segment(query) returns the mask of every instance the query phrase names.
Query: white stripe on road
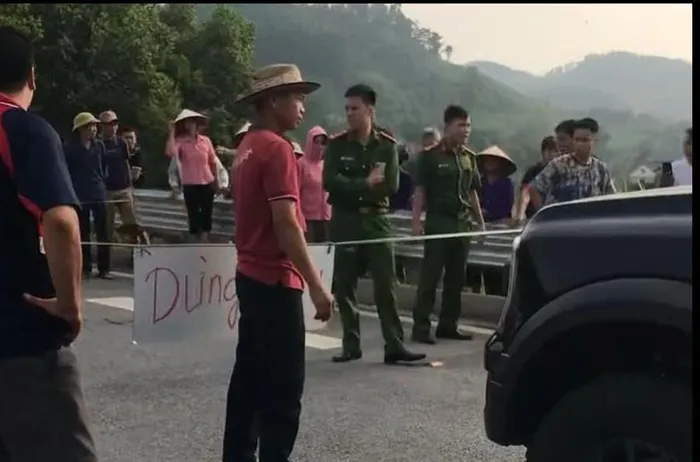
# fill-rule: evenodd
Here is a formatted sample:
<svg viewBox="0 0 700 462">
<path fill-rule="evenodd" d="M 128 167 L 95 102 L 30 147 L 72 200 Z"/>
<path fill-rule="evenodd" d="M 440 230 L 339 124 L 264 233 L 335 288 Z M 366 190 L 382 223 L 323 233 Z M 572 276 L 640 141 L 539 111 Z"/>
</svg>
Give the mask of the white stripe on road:
<svg viewBox="0 0 700 462">
<path fill-rule="evenodd" d="M 96 298 L 86 299 L 86 302 L 98 304 L 110 307 L 124 310 L 129 311 L 134 311 L 134 302 L 133 297 L 104 297 L 102 298 Z"/>
<path fill-rule="evenodd" d="M 312 348 L 320 350 L 328 350 L 341 348 L 342 344 L 341 340 L 334 337 L 326 336 L 313 333 L 306 333 L 306 346 Z M 87 302 L 132 312 L 134 311 L 134 301 L 133 297 L 103 297 L 99 298 L 94 298 L 86 299 Z"/>
<path fill-rule="evenodd" d="M 489 336 L 493 334 L 494 330 L 473 325 L 467 324 L 460 324 L 459 326 L 460 330 L 470 332 L 475 334 Z M 378 319 L 378 313 L 362 310 L 358 313 L 362 316 Z M 112 272 L 112 274 L 118 277 L 130 279 L 133 279 L 133 274 L 121 272 Z M 402 322 L 406 324 L 412 325 L 413 321 L 411 317 L 405 316 L 399 316 Z M 436 325 L 435 320 L 431 324 Z M 308 343 L 308 334 L 307 335 L 307 345 Z M 122 297 L 113 297 L 116 298 L 124 298 Z M 133 309 L 133 302 L 132 304 L 132 311 Z"/>
<path fill-rule="evenodd" d="M 334 337 L 326 336 L 318 334 L 306 332 L 306 346 L 314 349 L 323 350 L 338 349 L 342 347 L 342 341 Z"/>
</svg>

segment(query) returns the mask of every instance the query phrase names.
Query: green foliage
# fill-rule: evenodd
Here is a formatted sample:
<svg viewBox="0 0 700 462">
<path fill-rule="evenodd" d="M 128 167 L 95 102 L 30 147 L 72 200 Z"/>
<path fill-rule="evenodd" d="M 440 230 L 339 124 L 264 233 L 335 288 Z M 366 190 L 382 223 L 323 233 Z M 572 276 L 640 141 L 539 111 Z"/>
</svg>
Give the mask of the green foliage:
<svg viewBox="0 0 700 462">
<path fill-rule="evenodd" d="M 452 51 L 435 32 L 421 27 L 403 14 L 399 4 L 239 4 L 230 6 L 255 24 L 256 65 L 293 61 L 300 66 L 306 77 L 320 82 L 324 87 L 308 99 L 306 122 L 295 136 L 300 140 L 311 125 L 321 124 L 331 132 L 344 127 L 343 102 L 342 94 L 349 85 L 362 82 L 372 85 L 378 91 L 378 121 L 402 138 L 415 141 L 424 125 L 440 126 L 442 113 L 447 104 L 456 103 L 465 106 L 473 115 L 473 132 L 470 144 L 477 150 L 494 143 L 502 146 L 521 168 L 538 157 L 540 142 L 561 119 L 590 115 L 598 119 L 604 131 L 600 137 L 598 153 L 610 163 L 620 177 L 646 159 L 654 160 L 676 156 L 682 131 L 652 118 L 617 109 L 613 95 L 628 101 L 631 93 L 639 95 L 643 93 L 638 84 L 627 85 L 641 69 L 625 57 L 623 65 L 612 66 L 624 77 L 610 83 L 612 73 L 602 71 L 609 59 L 589 59 L 587 63 L 569 71 L 576 87 L 599 85 L 606 88 L 597 96 L 588 90 L 583 97 L 567 86 L 550 98 L 539 99 L 537 93 L 526 87 L 535 76 L 522 72 L 516 75 L 520 86 L 490 77 L 492 70 L 485 73 L 474 67 L 453 65 L 443 60 Z M 214 7 L 210 4 L 197 5 L 197 16 L 202 20 L 209 18 Z M 570 98 L 603 104 L 574 107 L 575 111 L 565 111 Z M 548 81 L 562 80 L 561 72 L 553 72 Z M 654 88 L 647 85 L 647 94 Z"/>
<path fill-rule="evenodd" d="M 308 98 L 306 122 L 292 137 L 303 142 L 307 130 L 318 123 L 332 133 L 345 127 L 343 92 L 351 85 L 365 81 L 378 91 L 378 122 L 405 141 L 416 141 L 424 126 L 440 126 L 444 108 L 450 103 L 464 105 L 473 116 L 472 147 L 478 150 L 499 143 L 521 168 L 538 157 L 540 141 L 560 119 L 585 116 L 582 111 L 566 113 L 494 79 L 475 67 L 454 65 L 444 60 L 453 52 L 438 33 L 421 27 L 402 13 L 400 4 L 0 4 L 0 24 L 17 26 L 35 39 L 38 47 L 37 63 L 38 89 L 32 109 L 41 113 L 65 136 L 75 113 L 86 110 L 96 114 L 108 108 L 117 111 L 123 124 L 138 128 L 150 186 L 165 186 L 167 162 L 162 153 L 168 123 L 183 107 L 206 113 L 210 118 L 209 133 L 215 144 L 230 145 L 232 135 L 243 122 L 244 114 L 232 102 L 245 89 L 252 66 L 283 62 L 299 64 L 306 78 L 320 82 L 323 88 Z M 617 110 L 607 92 L 608 108 L 589 111 L 602 125 L 598 152 L 622 174 L 642 163 L 676 156 L 684 126 L 667 126 L 650 117 Z M 578 69 L 578 84 L 592 78 L 604 80 L 589 68 Z M 530 77 L 523 72 L 516 77 L 523 86 Z M 627 85 L 617 86 L 615 92 L 624 98 Z M 565 70 L 547 78 L 562 80 Z M 556 99 L 563 102 L 569 91 Z"/>
<path fill-rule="evenodd" d="M 200 23 L 196 20 L 194 5 L 188 4 L 168 5 L 146 4 L 16 4 L 0 6 L 0 24 L 12 25 L 26 32 L 35 40 L 37 47 L 37 91 L 32 109 L 47 119 L 64 136 L 68 134 L 73 116 L 82 111 L 90 111 L 96 114 L 107 109 L 115 110 L 123 124 L 136 127 L 139 132 L 148 180 L 151 186 L 165 186 L 167 162 L 162 153 L 168 125 L 180 109 L 185 107 L 201 111 L 207 110 L 211 117 L 211 136 L 215 144 L 230 142 L 231 134 L 241 122 L 232 106 L 235 95 L 244 90 L 252 62 L 253 27 L 248 21 L 227 8 L 217 9 L 210 20 Z"/>
</svg>

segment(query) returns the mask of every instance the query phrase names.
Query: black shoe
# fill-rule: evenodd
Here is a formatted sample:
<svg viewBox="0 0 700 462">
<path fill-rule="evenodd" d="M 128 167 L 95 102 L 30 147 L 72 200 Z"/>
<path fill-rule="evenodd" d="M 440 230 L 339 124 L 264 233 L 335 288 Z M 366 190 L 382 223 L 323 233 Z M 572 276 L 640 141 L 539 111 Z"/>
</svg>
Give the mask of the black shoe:
<svg viewBox="0 0 700 462">
<path fill-rule="evenodd" d="M 388 365 L 393 365 L 401 363 L 412 363 L 424 360 L 427 355 L 423 353 L 416 353 L 405 350 L 402 352 L 385 354 L 384 359 L 384 363 Z"/>
<path fill-rule="evenodd" d="M 100 279 L 107 280 L 112 280 L 113 278 L 113 277 L 110 272 L 101 272 L 96 276 Z"/>
<path fill-rule="evenodd" d="M 411 341 L 417 343 L 419 343 L 429 345 L 434 345 L 437 343 L 435 337 L 432 335 L 428 333 L 428 334 L 421 335 L 419 334 L 413 333 L 411 337 Z"/>
<path fill-rule="evenodd" d="M 361 359 L 362 357 L 362 352 L 348 353 L 344 352 L 340 354 L 332 357 L 332 363 L 343 363 Z"/>
<path fill-rule="evenodd" d="M 436 336 L 438 339 L 457 340 L 464 341 L 468 341 L 473 339 L 473 335 L 468 333 L 461 332 L 457 329 L 453 330 L 442 330 L 438 329 L 436 332 Z"/>
</svg>

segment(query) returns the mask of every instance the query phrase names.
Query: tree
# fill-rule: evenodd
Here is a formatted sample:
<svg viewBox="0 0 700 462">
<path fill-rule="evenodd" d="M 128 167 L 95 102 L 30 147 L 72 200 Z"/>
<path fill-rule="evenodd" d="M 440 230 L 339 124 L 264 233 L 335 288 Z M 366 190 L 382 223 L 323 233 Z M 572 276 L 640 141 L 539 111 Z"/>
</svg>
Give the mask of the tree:
<svg viewBox="0 0 700 462">
<path fill-rule="evenodd" d="M 65 135 L 75 114 L 86 110 L 96 114 L 109 108 L 118 113 L 121 122 L 139 129 L 148 182 L 165 184 L 167 163 L 162 153 L 168 125 L 184 103 L 196 110 L 209 110 L 212 116 L 213 141 L 227 141 L 237 124 L 233 99 L 245 87 L 252 60 L 253 29 L 251 24 L 231 10 L 218 8 L 210 21 L 200 24 L 196 19 L 194 5 L 122 4 L 16 4 L 0 6 L 0 23 L 12 25 L 28 33 L 37 45 L 37 73 L 38 87 L 32 109 L 41 113 L 57 130 Z"/>
<path fill-rule="evenodd" d="M 445 56 L 446 61 L 450 61 L 453 53 L 453 47 L 450 45 L 446 45 L 443 51 Z"/>
</svg>

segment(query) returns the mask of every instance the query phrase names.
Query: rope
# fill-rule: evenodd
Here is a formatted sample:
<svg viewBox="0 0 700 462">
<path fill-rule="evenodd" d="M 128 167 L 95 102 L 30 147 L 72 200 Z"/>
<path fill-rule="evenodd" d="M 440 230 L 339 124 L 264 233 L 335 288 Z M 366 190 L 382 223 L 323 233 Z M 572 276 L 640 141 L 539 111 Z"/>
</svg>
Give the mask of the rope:
<svg viewBox="0 0 700 462">
<path fill-rule="evenodd" d="M 516 235 L 522 233 L 522 228 L 517 229 L 495 230 L 451 233 L 431 235 L 411 236 L 399 236 L 387 238 L 348 241 L 330 242 L 310 245 L 345 246 L 354 246 L 376 244 L 392 243 L 415 242 L 441 239 L 462 238 L 485 238 L 490 236 L 507 235 Z M 132 248 L 158 248 L 181 247 L 230 247 L 235 245 L 232 243 L 192 243 L 170 244 L 141 244 L 90 241 L 80 243 L 86 245 L 123 247 Z"/>
</svg>

